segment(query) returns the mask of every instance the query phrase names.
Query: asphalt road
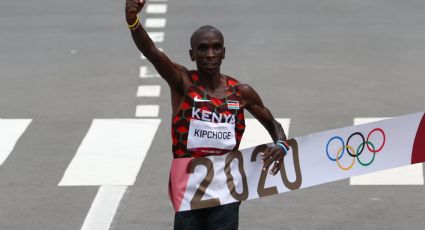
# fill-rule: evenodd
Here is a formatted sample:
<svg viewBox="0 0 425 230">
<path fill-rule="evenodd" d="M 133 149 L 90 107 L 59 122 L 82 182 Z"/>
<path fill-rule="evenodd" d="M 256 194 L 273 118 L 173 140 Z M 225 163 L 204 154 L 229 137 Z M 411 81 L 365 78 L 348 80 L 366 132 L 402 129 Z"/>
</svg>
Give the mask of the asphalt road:
<svg viewBox="0 0 425 230">
<path fill-rule="evenodd" d="M 171 160 L 170 113 L 170 96 L 165 83 L 160 79 L 139 79 L 139 66 L 148 64 L 140 58 L 124 22 L 124 1 L 86 1 L 42 0 L 34 2 L 2 1 L 0 5 L 0 118 L 32 118 L 32 122 L 5 163 L 0 166 L 0 230 L 71 230 L 80 229 L 98 189 L 94 186 L 58 187 L 58 183 L 77 150 L 93 118 L 135 118 L 135 107 L 141 104 L 159 104 L 162 122 L 134 185 L 130 187 L 121 202 L 110 229 L 117 230 L 144 229 L 171 229 L 174 215 L 167 193 L 169 164 Z M 221 29 L 225 36 L 226 58 L 221 71 L 253 86 L 276 117 L 291 118 L 290 137 L 298 136 L 318 131 L 351 125 L 354 117 L 391 117 L 424 110 L 425 36 L 425 2 L 418 0 L 342 0 L 254 1 L 248 0 L 210 1 L 181 0 L 167 2 L 165 40 L 161 46 L 173 61 L 194 69 L 188 55 L 190 34 L 199 26 L 209 24 Z M 345 180 L 302 190 L 246 202 L 241 206 L 240 229 L 424 229 L 425 186 L 350 186 Z M 158 84 L 162 86 L 161 97 L 142 99 L 136 97 L 137 85 Z"/>
</svg>

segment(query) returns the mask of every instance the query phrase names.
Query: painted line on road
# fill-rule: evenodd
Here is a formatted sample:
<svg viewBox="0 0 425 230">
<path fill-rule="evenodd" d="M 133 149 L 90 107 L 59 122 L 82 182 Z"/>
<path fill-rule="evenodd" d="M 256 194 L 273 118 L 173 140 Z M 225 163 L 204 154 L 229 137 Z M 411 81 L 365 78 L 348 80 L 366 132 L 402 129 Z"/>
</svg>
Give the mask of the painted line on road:
<svg viewBox="0 0 425 230">
<path fill-rule="evenodd" d="M 141 66 L 139 70 L 139 76 L 141 77 L 147 74 L 147 66 Z"/>
<path fill-rule="evenodd" d="M 363 175 L 350 178 L 350 185 L 424 185 L 423 168 L 423 164 L 415 164 L 401 167 Z M 383 120 L 389 118 L 355 118 L 353 123 L 356 125 Z"/>
<path fill-rule="evenodd" d="M 146 13 L 151 14 L 165 14 L 167 11 L 167 5 L 165 4 L 148 4 L 146 9 Z"/>
<path fill-rule="evenodd" d="M 161 76 L 158 74 L 152 74 L 148 72 L 148 70 L 147 66 L 141 66 L 139 72 L 139 77 L 142 78 L 158 78 Z"/>
<path fill-rule="evenodd" d="M 149 36 L 152 40 L 154 42 L 159 43 L 164 41 L 164 36 L 165 36 L 164 32 L 147 32 Z"/>
<path fill-rule="evenodd" d="M 32 121 L 32 119 L 0 119 L 0 165 L 2 165 L 6 160 L 13 150 L 18 141 L 29 125 Z"/>
<path fill-rule="evenodd" d="M 106 185 L 133 185 L 139 171 L 152 142 L 161 120 L 159 119 L 94 119 L 86 135 L 58 185 L 61 186 L 93 186 L 97 185 L 101 186 Z"/>
<path fill-rule="evenodd" d="M 159 105 L 138 105 L 136 108 L 135 118 L 136 117 L 158 117 L 159 113 Z"/>
<path fill-rule="evenodd" d="M 164 28 L 166 25 L 166 19 L 164 18 L 147 18 L 145 22 L 145 27 L 148 28 Z"/>
<path fill-rule="evenodd" d="M 118 207 L 122 198 L 127 190 L 127 186 L 101 186 L 98 191 L 94 200 L 87 215 L 81 228 L 81 230 L 108 230 L 110 227 Z"/>
<path fill-rule="evenodd" d="M 140 97 L 158 97 L 160 96 L 161 86 L 159 85 L 141 85 L 143 86 L 139 86 L 138 89 L 137 96 Z"/>
<path fill-rule="evenodd" d="M 239 149 L 242 149 L 262 144 L 266 143 L 273 142 L 273 141 L 268 132 L 262 125 L 258 120 L 252 118 L 248 118 L 246 119 L 245 120 L 246 128 L 244 133 L 240 144 Z M 290 119 L 286 118 L 276 118 L 277 121 L 280 122 L 287 136 L 289 135 Z"/>
</svg>

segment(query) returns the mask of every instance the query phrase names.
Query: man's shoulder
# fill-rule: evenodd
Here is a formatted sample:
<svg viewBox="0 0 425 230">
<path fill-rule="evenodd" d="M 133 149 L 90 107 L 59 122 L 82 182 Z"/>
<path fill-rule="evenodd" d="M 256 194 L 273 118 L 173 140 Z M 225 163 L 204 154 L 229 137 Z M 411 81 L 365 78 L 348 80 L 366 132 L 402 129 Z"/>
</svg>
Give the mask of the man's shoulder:
<svg viewBox="0 0 425 230">
<path fill-rule="evenodd" d="M 190 72 L 192 70 L 188 70 L 185 66 L 175 63 L 174 62 L 175 67 L 181 72 L 186 73 Z"/>
<path fill-rule="evenodd" d="M 241 83 L 237 85 L 238 90 L 243 98 L 250 98 L 256 95 L 256 93 L 254 89 L 248 84 L 244 83 Z"/>
<path fill-rule="evenodd" d="M 248 91 L 252 90 L 252 88 L 249 84 L 245 83 L 238 82 L 237 86 L 240 91 Z"/>
<path fill-rule="evenodd" d="M 239 88 L 240 86 L 241 85 L 242 85 L 241 81 L 240 81 L 236 78 L 232 76 L 226 74 L 222 74 L 220 75 L 224 76 L 229 86 L 234 87 L 235 87 Z"/>
<path fill-rule="evenodd" d="M 235 81 L 240 83 L 240 81 L 238 80 L 236 80 L 238 79 L 233 76 L 228 75 L 226 74 L 222 74 L 222 75 L 227 77 L 227 79 Z"/>
<path fill-rule="evenodd" d="M 184 66 L 177 64 L 175 64 L 176 66 L 179 70 L 181 76 L 184 83 L 186 83 L 190 82 L 190 80 L 194 72 L 194 70 L 190 70 L 188 69 Z"/>
</svg>

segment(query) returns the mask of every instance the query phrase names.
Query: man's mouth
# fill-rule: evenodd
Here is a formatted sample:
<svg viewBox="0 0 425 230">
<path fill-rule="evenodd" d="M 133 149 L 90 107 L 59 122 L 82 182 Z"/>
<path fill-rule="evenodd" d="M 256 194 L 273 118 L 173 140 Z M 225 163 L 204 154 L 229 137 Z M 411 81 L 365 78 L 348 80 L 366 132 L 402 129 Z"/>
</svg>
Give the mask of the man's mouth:
<svg viewBox="0 0 425 230">
<path fill-rule="evenodd" d="M 205 65 L 203 66 L 210 67 L 214 67 L 218 66 L 218 63 L 214 62 L 208 62 L 203 64 Z"/>
</svg>

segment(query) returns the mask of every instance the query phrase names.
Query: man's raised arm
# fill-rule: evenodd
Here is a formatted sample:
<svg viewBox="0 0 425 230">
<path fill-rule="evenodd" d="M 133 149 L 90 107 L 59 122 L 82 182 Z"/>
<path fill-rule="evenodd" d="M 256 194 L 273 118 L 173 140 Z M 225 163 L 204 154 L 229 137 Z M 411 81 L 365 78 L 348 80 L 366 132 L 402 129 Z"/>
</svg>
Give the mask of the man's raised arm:
<svg viewBox="0 0 425 230">
<path fill-rule="evenodd" d="M 154 66 L 160 75 L 165 79 L 172 89 L 183 90 L 182 74 L 182 70 L 185 68 L 174 63 L 162 52 L 157 48 L 145 30 L 142 26 L 137 16 L 137 15 L 142 9 L 145 4 L 146 0 L 126 0 L 125 14 L 127 23 L 132 35 L 132 37 L 137 47 L 143 54 Z"/>
</svg>

